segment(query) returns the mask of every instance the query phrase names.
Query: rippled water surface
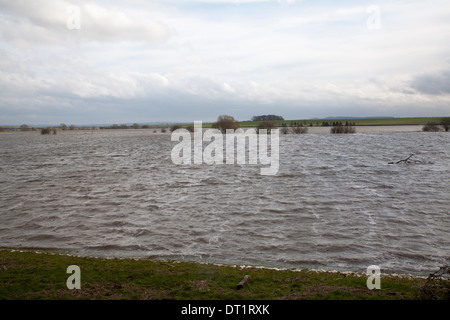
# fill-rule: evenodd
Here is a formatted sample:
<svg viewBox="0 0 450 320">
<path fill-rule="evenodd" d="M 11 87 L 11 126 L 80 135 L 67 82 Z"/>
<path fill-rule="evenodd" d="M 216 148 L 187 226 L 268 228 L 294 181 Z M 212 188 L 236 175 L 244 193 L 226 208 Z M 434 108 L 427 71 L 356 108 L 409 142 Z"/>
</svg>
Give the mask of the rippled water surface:
<svg viewBox="0 0 450 320">
<path fill-rule="evenodd" d="M 151 130 L 98 131 L 60 132 L 54 136 L 43 136 L 36 132 L 0 134 L 0 247 L 61 249 L 78 255 L 181 259 L 219 263 L 364 271 L 370 265 L 379 265 L 383 272 L 404 272 L 426 275 L 449 263 L 450 249 L 450 186 L 450 133 L 398 132 L 367 132 L 348 135 L 314 134 L 280 136 L 280 170 L 276 176 L 261 176 L 259 165 L 205 165 L 177 166 L 172 163 L 170 153 L 175 143 L 170 141 L 170 134 L 156 134 Z M 407 164 L 387 164 L 410 156 L 421 162 Z"/>
</svg>

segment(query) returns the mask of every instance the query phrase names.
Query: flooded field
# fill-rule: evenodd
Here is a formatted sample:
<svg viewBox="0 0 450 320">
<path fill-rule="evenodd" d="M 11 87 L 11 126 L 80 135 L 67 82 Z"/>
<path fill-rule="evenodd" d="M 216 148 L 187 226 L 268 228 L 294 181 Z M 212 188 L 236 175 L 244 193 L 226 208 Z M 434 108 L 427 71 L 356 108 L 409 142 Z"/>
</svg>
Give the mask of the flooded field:
<svg viewBox="0 0 450 320">
<path fill-rule="evenodd" d="M 427 275 L 450 261 L 450 186 L 450 135 L 446 133 L 424 133 L 416 126 L 397 127 L 358 127 L 356 135 L 329 135 L 329 128 L 311 128 L 308 135 L 280 135 L 280 166 L 277 176 L 261 176 L 258 165 L 200 165 L 182 166 L 173 164 L 169 155 L 175 143 L 170 141 L 170 133 L 155 133 L 151 130 L 65 131 L 45 137 L 35 132 L 0 133 L 0 247 L 42 248 L 89 256 L 179 259 L 217 263 L 259 265 L 273 267 L 337 269 L 364 272 L 369 265 L 379 265 L 383 272 L 402 272 Z M 406 158 L 413 153 L 414 163 L 388 164 Z"/>
</svg>

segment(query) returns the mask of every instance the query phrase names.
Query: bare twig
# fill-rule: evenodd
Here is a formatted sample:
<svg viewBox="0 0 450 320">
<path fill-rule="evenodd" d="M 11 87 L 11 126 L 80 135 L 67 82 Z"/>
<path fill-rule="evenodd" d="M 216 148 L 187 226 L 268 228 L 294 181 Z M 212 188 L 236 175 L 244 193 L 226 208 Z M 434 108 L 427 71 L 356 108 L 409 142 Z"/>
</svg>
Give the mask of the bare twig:
<svg viewBox="0 0 450 320">
<path fill-rule="evenodd" d="M 413 160 L 415 161 L 410 160 L 414 155 L 415 154 L 411 154 L 410 156 L 405 159 L 400 160 L 396 162 L 390 162 L 387 164 L 398 164 L 402 162 L 409 163 L 413 163 L 411 162 L 418 163 L 422 163 L 422 161 L 418 160 Z"/>
<path fill-rule="evenodd" d="M 415 154 L 411 154 L 408 158 L 401 160 L 400 160 L 395 163 L 397 164 L 401 162 L 409 163 L 408 162 L 408 160 Z"/>
</svg>

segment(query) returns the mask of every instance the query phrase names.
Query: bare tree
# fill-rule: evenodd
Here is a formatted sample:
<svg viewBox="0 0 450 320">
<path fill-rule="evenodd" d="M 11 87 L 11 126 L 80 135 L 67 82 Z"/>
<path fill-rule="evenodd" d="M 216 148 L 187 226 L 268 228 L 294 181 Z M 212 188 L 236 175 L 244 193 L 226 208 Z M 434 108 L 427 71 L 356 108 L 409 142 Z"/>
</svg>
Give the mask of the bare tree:
<svg viewBox="0 0 450 320">
<path fill-rule="evenodd" d="M 271 133 L 271 131 L 275 126 L 275 122 L 271 120 L 267 120 L 260 123 L 257 127 L 257 133 L 259 133 L 261 129 L 266 129 L 269 134 Z"/>
<path fill-rule="evenodd" d="M 298 123 L 294 123 L 292 127 L 292 132 L 295 134 L 306 134 L 308 131 L 308 127 L 303 126 L 303 124 L 299 122 Z"/>
<path fill-rule="evenodd" d="M 356 131 L 356 129 L 351 125 L 346 125 L 336 124 L 330 129 L 330 133 L 337 134 L 342 134 L 355 133 Z"/>
<path fill-rule="evenodd" d="M 289 132 L 289 128 L 285 126 L 283 127 L 282 127 L 280 131 L 281 131 L 282 134 L 288 134 Z"/>
<path fill-rule="evenodd" d="M 441 125 L 446 132 L 448 132 L 450 128 L 450 117 L 446 117 L 448 118 L 442 118 L 440 122 Z"/>
<path fill-rule="evenodd" d="M 227 115 L 222 115 L 218 117 L 217 122 L 213 124 L 213 127 L 218 129 L 222 131 L 222 133 L 226 133 L 227 128 L 228 129 L 232 129 L 234 130 L 239 128 L 240 127 L 239 123 L 234 117 Z"/>
<path fill-rule="evenodd" d="M 427 132 L 437 132 L 441 131 L 440 124 L 436 122 L 428 122 L 427 124 L 423 126 L 422 131 Z"/>
<path fill-rule="evenodd" d="M 171 132 L 173 132 L 177 130 L 178 129 L 182 128 L 182 126 L 177 124 L 173 125 L 170 129 Z"/>
</svg>

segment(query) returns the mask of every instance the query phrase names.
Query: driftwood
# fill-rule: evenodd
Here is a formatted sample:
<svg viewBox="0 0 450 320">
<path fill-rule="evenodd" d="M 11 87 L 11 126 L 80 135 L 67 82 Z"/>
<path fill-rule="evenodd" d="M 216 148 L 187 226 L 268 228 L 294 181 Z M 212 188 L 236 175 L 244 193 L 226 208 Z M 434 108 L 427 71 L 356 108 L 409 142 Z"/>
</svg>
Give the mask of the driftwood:
<svg viewBox="0 0 450 320">
<path fill-rule="evenodd" d="M 396 162 L 390 162 L 387 164 L 398 164 L 402 162 L 409 163 L 413 163 L 411 162 L 418 163 L 422 163 L 422 161 L 416 160 L 412 161 L 409 159 L 415 155 L 413 154 L 410 155 L 410 156 L 405 159 L 400 160 Z"/>
<path fill-rule="evenodd" d="M 243 279 L 237 286 L 237 290 L 239 290 L 243 288 L 247 283 L 250 279 L 251 278 L 250 275 L 245 275 Z"/>
</svg>

